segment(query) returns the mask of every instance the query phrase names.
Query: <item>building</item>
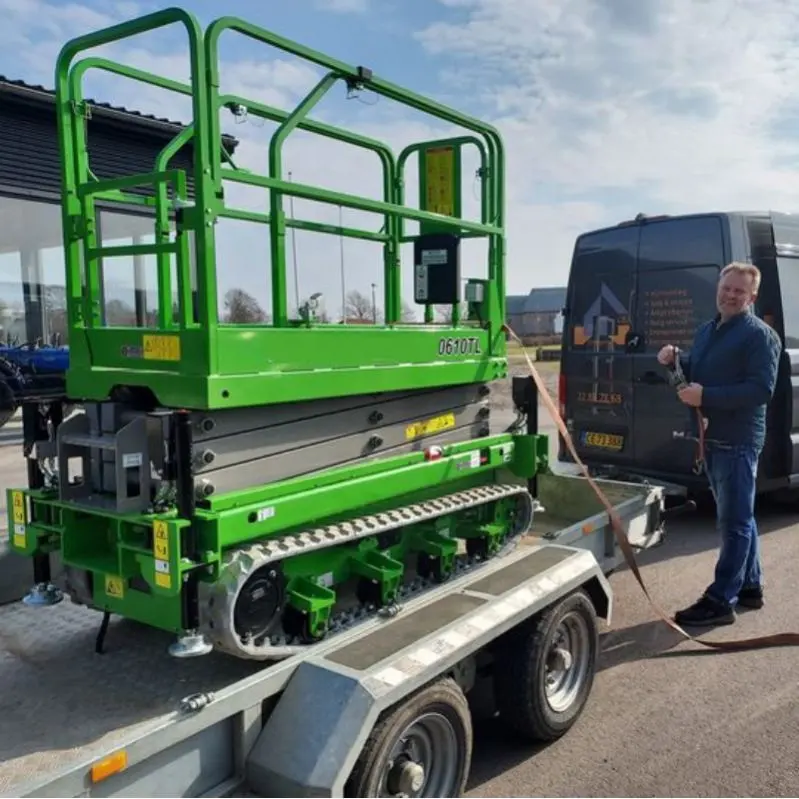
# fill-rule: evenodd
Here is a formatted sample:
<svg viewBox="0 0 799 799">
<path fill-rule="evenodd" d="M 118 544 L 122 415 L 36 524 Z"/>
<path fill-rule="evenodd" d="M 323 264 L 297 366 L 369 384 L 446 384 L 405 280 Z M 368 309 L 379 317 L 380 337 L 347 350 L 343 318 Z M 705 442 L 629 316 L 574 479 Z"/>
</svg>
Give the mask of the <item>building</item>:
<svg viewBox="0 0 799 799">
<path fill-rule="evenodd" d="M 520 338 L 559 336 L 562 330 L 563 310 L 566 299 L 566 287 L 561 287 L 531 289 L 528 295 L 508 295 L 506 299 L 506 313 L 507 323 Z"/>
<path fill-rule="evenodd" d="M 21 342 L 48 341 L 59 333 L 62 343 L 67 343 L 65 283 L 60 196 L 60 163 L 58 151 L 54 93 L 44 88 L 0 76 L 0 339 Z M 95 177 L 104 178 L 154 171 L 157 154 L 183 129 L 179 123 L 88 100 L 87 131 L 90 166 Z M 100 274 L 106 324 L 124 324 L 147 318 L 155 309 L 155 257 L 146 256 L 108 258 Z M 103 246 L 153 241 L 154 224 L 139 207 L 105 210 L 98 201 L 98 237 Z M 30 560 L 11 555 L 7 549 L 5 494 L 0 492 L 0 603 L 20 599 L 32 585 Z M 0 480 L 4 487 L 26 481 L 25 464 L 17 432 L 7 426 L 0 433 Z M 176 153 L 171 166 L 191 168 L 193 156 L 191 142 Z M 237 140 L 225 136 L 225 149 L 233 153 Z M 14 467 L 14 452 L 19 459 L 19 468 Z"/>
<path fill-rule="evenodd" d="M 66 344 L 65 285 L 60 198 L 60 164 L 58 151 L 54 91 L 0 76 L 0 340 L 48 341 L 57 333 Z M 87 138 L 92 173 L 100 179 L 154 170 L 157 153 L 182 130 L 182 124 L 88 99 Z M 155 289 L 155 256 L 140 256 L 136 258 L 115 257 L 100 273 L 106 324 L 124 324 L 148 317 L 157 301 Z M 98 237 L 103 246 L 141 243 L 154 240 L 153 222 L 137 207 L 121 209 L 116 203 L 113 209 L 98 213 Z M 190 169 L 193 155 L 191 142 L 176 153 L 170 165 Z M 225 148 L 235 150 L 236 140 L 225 136 Z"/>
</svg>

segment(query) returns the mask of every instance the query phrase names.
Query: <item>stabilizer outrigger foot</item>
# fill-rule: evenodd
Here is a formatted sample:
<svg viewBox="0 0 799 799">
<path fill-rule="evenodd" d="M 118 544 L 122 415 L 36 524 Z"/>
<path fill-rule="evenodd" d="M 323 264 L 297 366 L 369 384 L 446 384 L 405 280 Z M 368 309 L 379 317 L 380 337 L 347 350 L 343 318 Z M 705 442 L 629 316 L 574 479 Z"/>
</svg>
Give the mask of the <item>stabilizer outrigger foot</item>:
<svg viewBox="0 0 799 799">
<path fill-rule="evenodd" d="M 194 632 L 190 632 L 178 637 L 176 641 L 169 646 L 168 651 L 170 655 L 176 658 L 186 658 L 197 657 L 209 654 L 213 649 L 213 645 L 207 641 L 204 635 Z"/>
<path fill-rule="evenodd" d="M 107 634 L 111 615 L 109 611 L 105 611 L 95 640 L 95 654 L 103 654 L 105 650 L 104 649 L 105 641 Z"/>
<path fill-rule="evenodd" d="M 36 583 L 22 600 L 25 605 L 29 607 L 47 607 L 55 605 L 59 603 L 63 600 L 63 594 L 53 583 Z"/>
</svg>

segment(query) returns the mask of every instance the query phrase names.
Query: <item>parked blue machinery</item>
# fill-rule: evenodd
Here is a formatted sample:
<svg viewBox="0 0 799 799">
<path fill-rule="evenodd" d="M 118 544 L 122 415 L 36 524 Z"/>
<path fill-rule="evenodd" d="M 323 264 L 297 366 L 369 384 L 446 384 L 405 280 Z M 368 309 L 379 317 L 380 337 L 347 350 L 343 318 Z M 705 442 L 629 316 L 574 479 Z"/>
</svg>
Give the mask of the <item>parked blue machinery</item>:
<svg viewBox="0 0 799 799">
<path fill-rule="evenodd" d="M 69 347 L 51 344 L 25 343 L 0 345 L 0 427 L 4 426 L 15 414 L 24 401 L 32 401 L 39 402 L 62 398 L 65 392 L 65 375 L 69 365 Z"/>
</svg>

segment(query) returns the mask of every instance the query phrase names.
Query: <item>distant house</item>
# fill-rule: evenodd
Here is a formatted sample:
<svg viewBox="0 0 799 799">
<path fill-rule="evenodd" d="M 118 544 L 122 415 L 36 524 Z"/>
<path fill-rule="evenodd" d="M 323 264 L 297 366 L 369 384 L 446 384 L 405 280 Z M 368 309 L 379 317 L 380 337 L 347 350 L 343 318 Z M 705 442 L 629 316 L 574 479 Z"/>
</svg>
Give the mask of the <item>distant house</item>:
<svg viewBox="0 0 799 799">
<path fill-rule="evenodd" d="M 566 296 L 566 288 L 562 287 L 532 289 L 528 295 L 508 295 L 506 301 L 507 324 L 521 337 L 560 335 L 562 328 L 562 310 L 565 304 Z"/>
</svg>

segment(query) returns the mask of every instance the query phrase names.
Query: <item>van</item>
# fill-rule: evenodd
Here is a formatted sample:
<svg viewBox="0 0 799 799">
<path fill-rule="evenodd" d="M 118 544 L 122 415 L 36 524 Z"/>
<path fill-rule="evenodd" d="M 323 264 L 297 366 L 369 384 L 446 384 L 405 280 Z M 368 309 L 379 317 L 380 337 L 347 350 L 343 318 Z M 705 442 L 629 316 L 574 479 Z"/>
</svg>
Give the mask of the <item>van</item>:
<svg viewBox="0 0 799 799">
<path fill-rule="evenodd" d="M 581 459 L 596 474 L 632 480 L 647 479 L 675 489 L 675 493 L 706 493 L 706 476 L 694 472 L 697 443 L 687 437 L 691 410 L 679 401 L 666 369 L 657 362 L 657 352 L 669 342 L 689 352 L 697 326 L 716 315 L 716 286 L 721 268 L 733 260 L 755 263 L 762 271 L 762 283 L 754 312 L 778 332 L 783 344 L 775 394 L 768 410 L 768 430 L 758 478 L 759 494 L 799 486 L 799 384 L 793 375 L 799 375 L 799 303 L 799 235 L 799 216 L 766 212 L 717 212 L 686 215 L 649 217 L 638 215 L 634 220 L 579 235 L 576 241 L 569 275 L 564 318 L 559 396 L 560 410 Z M 562 463 L 573 460 L 561 439 L 558 458 Z"/>
</svg>

